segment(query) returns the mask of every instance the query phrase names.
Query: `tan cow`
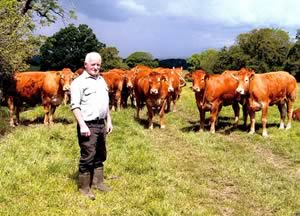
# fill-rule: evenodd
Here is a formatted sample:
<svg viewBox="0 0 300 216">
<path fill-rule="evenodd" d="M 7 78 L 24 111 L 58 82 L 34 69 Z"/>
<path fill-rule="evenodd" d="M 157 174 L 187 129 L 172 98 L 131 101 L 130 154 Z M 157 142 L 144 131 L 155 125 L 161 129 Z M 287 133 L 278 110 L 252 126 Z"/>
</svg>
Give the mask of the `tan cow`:
<svg viewBox="0 0 300 216">
<path fill-rule="evenodd" d="M 7 102 L 9 110 L 10 124 L 13 127 L 19 123 L 19 117 L 20 109 L 24 102 L 31 106 L 42 103 L 45 112 L 44 123 L 46 125 L 53 123 L 53 116 L 57 106 L 61 104 L 64 96 L 64 92 L 69 91 L 73 73 L 70 69 L 66 68 L 61 71 L 36 72 L 21 72 L 15 73 L 14 78 L 7 94 Z M 16 123 L 14 120 L 13 116 L 15 111 L 16 117 Z"/>
<path fill-rule="evenodd" d="M 285 128 L 286 107 L 287 105 L 288 119 L 286 129 L 291 128 L 291 123 L 293 111 L 293 105 L 296 99 L 297 91 L 297 83 L 295 78 L 287 72 L 284 71 L 270 72 L 262 74 L 257 74 L 252 70 L 242 68 L 236 77 L 239 82 L 239 84 L 236 90 L 239 94 L 246 95 L 247 101 L 247 106 L 250 117 L 251 124 L 249 133 L 251 134 L 255 133 L 255 112 L 261 110 L 262 110 L 262 127 L 263 129 L 262 134 L 264 137 L 268 136 L 267 129 L 266 130 L 267 121 L 268 107 L 276 104 L 280 112 L 280 130 Z"/>
<path fill-rule="evenodd" d="M 204 131 L 205 115 L 206 110 L 211 112 L 210 121 L 210 132 L 215 134 L 215 126 L 217 122 L 218 115 L 221 110 L 222 106 L 232 105 L 234 111 L 235 119 L 234 125 L 237 126 L 239 118 L 239 109 L 240 111 L 239 103 L 241 99 L 240 95 L 235 91 L 238 85 L 237 81 L 227 74 L 211 75 L 202 70 L 197 70 L 192 73 L 193 84 L 192 88 L 195 93 L 195 97 L 200 116 L 200 131 Z M 244 113 L 244 124 L 245 120 L 246 113 Z M 245 107 L 243 110 L 246 111 Z"/>
<path fill-rule="evenodd" d="M 151 72 L 149 73 L 145 72 L 137 75 L 135 81 L 134 90 L 136 99 L 137 111 L 137 119 L 140 119 L 139 113 L 145 103 L 147 107 L 148 112 L 148 117 L 149 129 L 153 129 L 153 119 L 155 112 L 158 112 L 160 117 L 160 127 L 165 129 L 164 113 L 165 115 L 165 107 L 167 102 L 168 92 L 168 87 L 167 78 L 163 75 L 159 73 L 155 72 Z"/>
</svg>

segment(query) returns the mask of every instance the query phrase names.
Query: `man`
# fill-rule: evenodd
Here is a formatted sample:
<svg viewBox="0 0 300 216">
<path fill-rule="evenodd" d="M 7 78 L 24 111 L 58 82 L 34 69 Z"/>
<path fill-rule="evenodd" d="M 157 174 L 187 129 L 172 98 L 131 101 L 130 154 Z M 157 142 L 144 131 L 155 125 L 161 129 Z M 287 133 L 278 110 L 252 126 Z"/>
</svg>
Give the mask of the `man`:
<svg viewBox="0 0 300 216">
<path fill-rule="evenodd" d="M 77 122 L 77 133 L 80 150 L 79 173 L 79 191 L 88 198 L 94 200 L 95 196 L 91 191 L 91 187 L 95 188 L 101 191 L 108 191 L 111 189 L 103 183 L 104 178 L 103 169 L 103 163 L 106 159 L 106 134 L 111 133 L 113 127 L 111 117 L 109 111 L 109 101 L 108 88 L 106 82 L 99 74 L 102 59 L 99 53 L 95 52 L 91 52 L 86 55 L 84 65 L 85 69 L 82 74 L 73 81 L 71 85 L 71 100 L 70 105 Z"/>
</svg>

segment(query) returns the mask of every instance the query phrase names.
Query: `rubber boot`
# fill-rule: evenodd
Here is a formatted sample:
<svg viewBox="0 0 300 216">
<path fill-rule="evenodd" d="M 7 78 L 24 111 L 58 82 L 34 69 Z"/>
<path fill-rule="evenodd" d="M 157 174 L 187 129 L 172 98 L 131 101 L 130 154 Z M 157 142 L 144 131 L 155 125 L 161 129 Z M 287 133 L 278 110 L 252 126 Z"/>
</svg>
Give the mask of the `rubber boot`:
<svg viewBox="0 0 300 216">
<path fill-rule="evenodd" d="M 103 192 L 107 192 L 111 190 L 111 188 L 110 188 L 104 184 L 104 178 L 103 169 L 104 171 L 103 167 L 99 167 L 95 169 L 94 168 L 94 172 L 92 184 L 92 188 L 95 188 Z"/>
<path fill-rule="evenodd" d="M 87 173 L 79 173 L 79 181 L 78 179 L 79 192 L 83 195 L 92 200 L 95 200 L 96 197 L 95 196 L 91 191 L 90 188 L 91 176 L 90 172 L 85 172 Z"/>
</svg>

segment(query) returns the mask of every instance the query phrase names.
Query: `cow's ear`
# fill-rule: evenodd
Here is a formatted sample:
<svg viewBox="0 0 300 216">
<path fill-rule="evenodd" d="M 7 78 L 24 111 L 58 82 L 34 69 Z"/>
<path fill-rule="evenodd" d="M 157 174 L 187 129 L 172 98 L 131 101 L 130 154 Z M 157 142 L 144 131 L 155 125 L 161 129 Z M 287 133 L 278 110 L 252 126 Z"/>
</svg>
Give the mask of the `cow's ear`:
<svg viewBox="0 0 300 216">
<path fill-rule="evenodd" d="M 249 78 L 251 80 L 253 80 L 255 73 L 255 71 L 253 70 L 251 70 Z"/>
<path fill-rule="evenodd" d="M 162 75 L 161 78 L 162 81 L 168 81 L 168 78 L 164 75 Z"/>
<path fill-rule="evenodd" d="M 207 74 L 205 74 L 204 79 L 205 81 L 209 79 L 209 75 Z"/>
</svg>

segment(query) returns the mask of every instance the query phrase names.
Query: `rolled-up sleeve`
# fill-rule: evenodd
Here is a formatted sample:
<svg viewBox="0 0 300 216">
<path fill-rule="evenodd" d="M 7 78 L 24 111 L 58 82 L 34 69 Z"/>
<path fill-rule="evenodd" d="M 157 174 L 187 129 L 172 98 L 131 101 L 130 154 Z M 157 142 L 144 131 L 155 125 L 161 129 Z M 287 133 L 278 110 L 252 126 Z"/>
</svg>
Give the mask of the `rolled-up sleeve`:
<svg viewBox="0 0 300 216">
<path fill-rule="evenodd" d="M 80 105 L 81 97 L 81 89 L 79 85 L 79 82 L 75 82 L 78 80 L 74 80 L 71 85 L 70 90 L 71 101 L 70 102 L 70 109 L 73 110 L 77 108 L 81 109 Z"/>
</svg>

